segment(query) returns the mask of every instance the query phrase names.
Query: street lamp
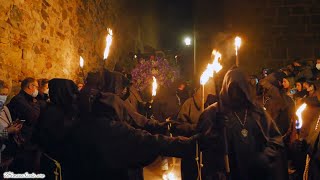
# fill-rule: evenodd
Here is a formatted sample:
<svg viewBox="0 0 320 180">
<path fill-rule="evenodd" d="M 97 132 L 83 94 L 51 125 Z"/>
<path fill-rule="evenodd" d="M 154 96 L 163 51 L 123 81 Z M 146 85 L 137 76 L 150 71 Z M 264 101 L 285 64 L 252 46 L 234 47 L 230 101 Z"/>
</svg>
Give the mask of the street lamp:
<svg viewBox="0 0 320 180">
<path fill-rule="evenodd" d="M 196 77 L 196 39 L 195 34 L 194 32 L 193 43 L 193 57 L 194 55 L 193 60 L 194 77 L 195 75 Z M 184 42 L 186 46 L 190 46 L 191 44 L 192 39 L 190 37 L 186 37 L 184 40 Z"/>
<path fill-rule="evenodd" d="M 191 38 L 190 37 L 186 37 L 184 40 L 186 46 L 192 45 L 191 44 Z"/>
</svg>

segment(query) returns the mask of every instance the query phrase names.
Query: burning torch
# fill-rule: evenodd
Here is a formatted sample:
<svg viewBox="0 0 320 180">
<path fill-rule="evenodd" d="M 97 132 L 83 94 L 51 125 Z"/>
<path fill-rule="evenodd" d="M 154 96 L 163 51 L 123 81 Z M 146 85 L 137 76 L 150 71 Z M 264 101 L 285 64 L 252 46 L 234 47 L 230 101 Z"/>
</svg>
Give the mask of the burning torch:
<svg viewBox="0 0 320 180">
<path fill-rule="evenodd" d="M 107 31 L 108 33 L 106 37 L 106 44 L 105 48 L 104 53 L 103 61 L 101 61 L 101 77 L 104 71 L 104 65 L 106 61 L 108 58 L 110 52 L 110 48 L 112 43 L 113 34 L 112 29 L 108 28 L 107 27 Z"/>
<path fill-rule="evenodd" d="M 240 49 L 241 43 L 241 38 L 237 36 L 235 39 L 235 46 L 236 60 L 236 66 L 240 67 L 239 66 L 239 65 L 238 50 Z"/>
<path fill-rule="evenodd" d="M 82 76 L 83 80 L 83 83 L 85 83 L 85 75 L 83 67 L 84 67 L 84 59 L 80 56 L 79 64 L 80 66 Z"/>
<path fill-rule="evenodd" d="M 212 64 L 208 64 L 206 69 L 202 74 L 200 78 L 201 90 L 202 91 L 201 96 L 201 109 L 202 113 L 204 110 L 204 106 L 205 100 L 204 102 L 205 97 L 203 96 L 205 96 L 204 91 L 205 93 L 205 85 L 209 79 L 214 77 L 214 73 L 215 73 L 219 72 L 222 68 L 222 66 L 219 62 L 220 57 L 221 59 L 221 55 L 218 51 L 214 50 L 213 50 L 212 54 L 214 57 Z M 201 168 L 203 167 L 202 158 L 203 154 L 200 150 L 200 154 L 199 152 L 199 146 L 197 141 L 196 146 L 196 158 L 198 169 L 198 176 L 200 180 L 201 180 Z M 200 155 L 200 158 L 199 156 Z"/>
<path fill-rule="evenodd" d="M 222 65 L 219 63 L 219 59 L 221 59 L 221 55 L 218 51 L 214 50 L 213 50 L 212 54 L 214 57 L 213 62 L 212 64 L 208 64 L 206 69 L 202 74 L 200 78 L 201 90 L 202 90 L 201 99 L 201 111 L 205 110 L 204 109 L 204 91 L 205 85 L 209 79 L 213 77 L 215 72 L 216 73 L 218 72 L 222 69 Z"/>
<path fill-rule="evenodd" d="M 297 135 L 297 139 L 300 139 L 300 130 L 302 126 L 303 122 L 302 115 L 302 113 L 305 109 L 307 105 L 308 104 L 304 103 L 297 109 L 296 114 L 297 118 L 298 116 L 298 120 L 296 120 L 296 127 Z"/>
<path fill-rule="evenodd" d="M 108 33 L 108 34 L 106 38 L 106 46 L 104 52 L 104 59 L 105 61 L 108 57 L 110 52 L 110 48 L 112 43 L 112 39 L 113 33 L 111 29 L 109 28 L 107 29 Z"/>
<path fill-rule="evenodd" d="M 158 85 L 157 83 L 157 79 L 153 76 L 152 88 L 151 93 L 152 97 L 150 101 L 148 102 L 146 108 L 147 106 L 147 113 L 146 117 L 148 117 L 148 112 L 149 110 L 151 115 L 152 104 L 154 100 L 155 95 L 156 97 Z"/>
</svg>

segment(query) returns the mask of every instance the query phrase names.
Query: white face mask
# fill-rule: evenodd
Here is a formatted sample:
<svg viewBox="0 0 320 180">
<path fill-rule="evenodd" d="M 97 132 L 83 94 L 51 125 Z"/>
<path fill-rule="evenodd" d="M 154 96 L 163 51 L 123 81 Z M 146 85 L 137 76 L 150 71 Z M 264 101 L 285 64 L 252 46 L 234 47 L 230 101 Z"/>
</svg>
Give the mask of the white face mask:
<svg viewBox="0 0 320 180">
<path fill-rule="evenodd" d="M 36 88 L 35 90 L 32 94 L 32 97 L 37 97 L 38 94 L 38 90 Z"/>
<path fill-rule="evenodd" d="M 316 67 L 319 71 L 320 69 L 320 64 L 316 64 Z"/>
<path fill-rule="evenodd" d="M 44 91 L 45 92 L 43 93 L 48 95 L 49 93 L 49 89 L 47 89 Z"/>
<path fill-rule="evenodd" d="M 3 107 L 4 103 L 6 102 L 7 96 L 5 95 L 0 95 L 0 108 Z"/>
<path fill-rule="evenodd" d="M 314 89 L 313 85 L 308 88 L 307 89 L 308 92 L 311 91 L 315 90 Z"/>
</svg>

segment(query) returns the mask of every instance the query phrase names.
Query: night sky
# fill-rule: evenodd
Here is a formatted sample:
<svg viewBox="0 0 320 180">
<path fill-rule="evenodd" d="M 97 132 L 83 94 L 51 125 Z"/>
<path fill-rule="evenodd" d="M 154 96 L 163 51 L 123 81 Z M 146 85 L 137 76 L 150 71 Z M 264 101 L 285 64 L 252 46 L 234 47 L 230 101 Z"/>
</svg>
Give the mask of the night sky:
<svg viewBox="0 0 320 180">
<path fill-rule="evenodd" d="M 165 49 L 173 49 L 179 47 L 183 43 L 182 40 L 185 35 L 192 34 L 194 8 L 193 10 L 193 0 L 161 0 L 159 3 L 159 9 L 157 9 L 159 14 L 160 26 L 160 46 Z"/>
<path fill-rule="evenodd" d="M 219 1 L 205 0 L 198 1 L 194 0 L 158 0 L 157 4 L 159 8 L 156 10 L 158 14 L 160 29 L 160 49 L 174 49 L 184 47 L 183 40 L 185 36 L 192 36 L 193 32 L 193 27 L 195 24 L 195 28 L 198 33 L 201 33 L 202 39 L 206 39 L 207 41 L 211 41 L 211 36 L 218 31 L 221 31 L 223 18 L 223 2 Z"/>
</svg>

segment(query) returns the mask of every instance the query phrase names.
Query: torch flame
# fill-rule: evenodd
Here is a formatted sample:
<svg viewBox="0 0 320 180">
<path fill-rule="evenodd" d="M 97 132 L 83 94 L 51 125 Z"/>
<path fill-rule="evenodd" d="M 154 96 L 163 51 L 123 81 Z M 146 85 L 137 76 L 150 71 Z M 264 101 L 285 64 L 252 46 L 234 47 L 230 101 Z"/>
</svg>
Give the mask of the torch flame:
<svg viewBox="0 0 320 180">
<path fill-rule="evenodd" d="M 112 43 L 112 39 L 113 33 L 111 29 L 109 28 L 107 29 L 108 33 L 108 34 L 106 38 L 106 45 L 104 53 L 104 59 L 107 59 L 110 51 L 110 47 Z"/>
<path fill-rule="evenodd" d="M 81 68 L 83 68 L 84 64 L 84 60 L 80 55 L 80 59 L 79 63 Z"/>
<path fill-rule="evenodd" d="M 200 78 L 200 84 L 202 85 L 207 84 L 205 83 L 209 80 L 210 76 L 212 78 L 214 74 L 215 73 L 219 72 L 222 68 L 222 66 L 219 62 L 220 57 L 221 59 L 221 55 L 218 51 L 214 50 L 213 50 L 212 54 L 214 57 L 212 64 L 208 64 L 207 68 L 206 69 L 203 73 Z"/>
<path fill-rule="evenodd" d="M 241 44 L 241 38 L 237 36 L 235 39 L 235 44 L 236 56 L 238 53 L 238 49 L 240 48 Z"/>
<path fill-rule="evenodd" d="M 305 109 L 307 105 L 308 104 L 304 103 L 297 109 L 296 114 L 298 118 L 297 122 L 296 129 L 301 129 L 303 123 L 302 118 L 302 113 Z"/>
<path fill-rule="evenodd" d="M 169 174 L 163 174 L 163 175 L 162 179 L 165 180 L 176 180 L 177 179 L 174 173 L 172 172 L 167 173 Z"/>
<path fill-rule="evenodd" d="M 157 88 L 158 87 L 156 78 L 153 76 L 152 90 L 152 96 L 156 96 Z"/>
</svg>

